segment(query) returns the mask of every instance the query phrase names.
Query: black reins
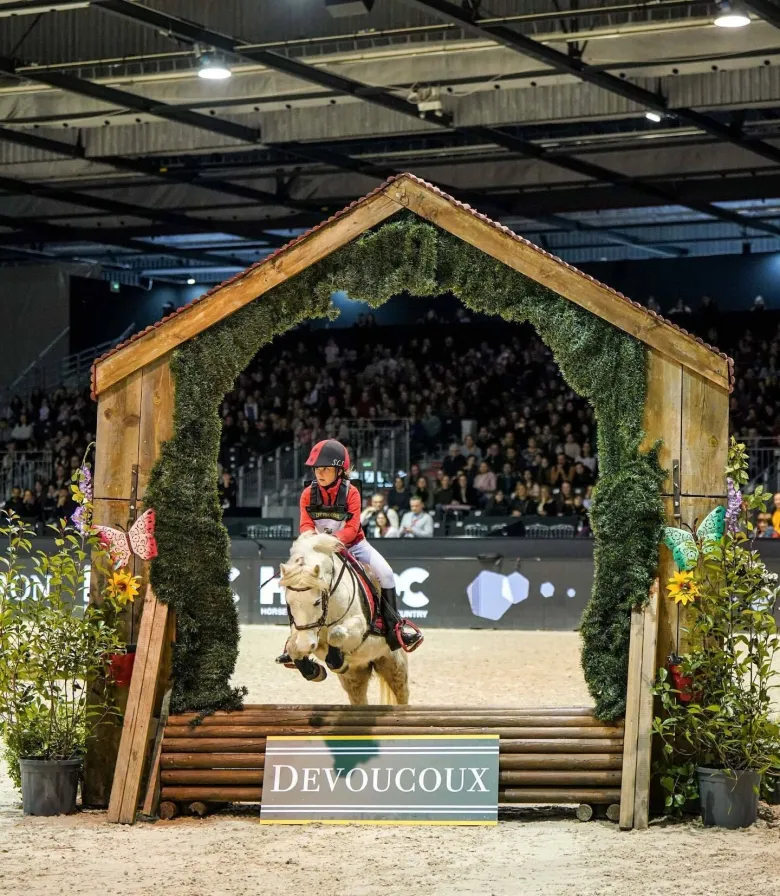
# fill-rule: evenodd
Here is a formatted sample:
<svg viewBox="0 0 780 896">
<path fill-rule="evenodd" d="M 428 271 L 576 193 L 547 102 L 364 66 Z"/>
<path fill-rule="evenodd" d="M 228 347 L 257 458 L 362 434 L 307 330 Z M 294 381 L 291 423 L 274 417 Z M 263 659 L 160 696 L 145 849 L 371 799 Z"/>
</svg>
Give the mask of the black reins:
<svg viewBox="0 0 780 896">
<path fill-rule="evenodd" d="M 343 620 L 353 605 L 357 591 L 357 585 L 356 574 L 347 560 L 340 556 L 342 567 L 335 582 L 332 581 L 333 573 L 332 573 L 330 586 L 326 589 L 321 590 L 322 599 L 322 613 L 318 620 L 312 623 L 301 625 L 297 624 L 288 603 L 288 610 L 292 626 L 298 631 L 304 631 L 314 629 L 319 629 L 327 625 L 335 625 Z M 327 619 L 329 609 L 329 601 L 331 596 L 337 589 L 348 566 L 354 587 L 348 606 L 340 618 L 328 624 Z M 317 589 L 307 588 L 297 588 L 290 586 L 283 586 L 285 589 L 300 593 Z"/>
</svg>

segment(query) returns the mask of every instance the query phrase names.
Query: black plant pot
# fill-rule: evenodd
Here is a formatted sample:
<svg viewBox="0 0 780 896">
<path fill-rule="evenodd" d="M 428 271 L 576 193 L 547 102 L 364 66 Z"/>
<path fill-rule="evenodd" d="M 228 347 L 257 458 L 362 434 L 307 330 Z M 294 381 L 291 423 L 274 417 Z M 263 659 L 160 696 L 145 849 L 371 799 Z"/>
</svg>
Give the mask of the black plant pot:
<svg viewBox="0 0 780 896">
<path fill-rule="evenodd" d="M 53 760 L 20 759 L 23 808 L 24 815 L 49 816 L 75 813 L 79 776 L 82 764 L 82 759 Z"/>
<path fill-rule="evenodd" d="M 748 827 L 757 821 L 760 775 L 756 772 L 751 770 L 732 772 L 720 769 L 699 768 L 698 772 L 702 820 L 705 825 L 735 829 Z"/>
</svg>

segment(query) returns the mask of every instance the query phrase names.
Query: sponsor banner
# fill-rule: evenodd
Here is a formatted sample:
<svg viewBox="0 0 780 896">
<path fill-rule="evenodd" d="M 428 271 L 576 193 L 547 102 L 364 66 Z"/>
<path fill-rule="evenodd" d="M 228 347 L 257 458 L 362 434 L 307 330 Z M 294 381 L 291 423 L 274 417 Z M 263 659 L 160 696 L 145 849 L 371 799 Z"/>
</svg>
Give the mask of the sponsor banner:
<svg viewBox="0 0 780 896">
<path fill-rule="evenodd" d="M 593 564 L 590 558 L 543 560 L 534 558 L 522 561 L 520 568 L 506 575 L 483 568 L 476 558 L 405 559 L 393 558 L 399 609 L 405 617 L 424 627 L 573 630 L 578 627 L 592 588 Z M 233 587 L 241 624 L 288 624 L 287 608 L 277 574 L 279 566 L 264 558 L 257 568 L 233 566 Z M 242 578 L 248 574 L 255 579 L 257 590 L 253 595 Z M 504 565 L 511 569 L 518 565 L 515 560 Z"/>
<path fill-rule="evenodd" d="M 350 736 L 336 737 L 267 737 L 260 821 L 267 823 L 340 823 L 493 825 L 497 823 L 499 768 L 499 737 L 495 735 L 437 736 Z"/>
</svg>

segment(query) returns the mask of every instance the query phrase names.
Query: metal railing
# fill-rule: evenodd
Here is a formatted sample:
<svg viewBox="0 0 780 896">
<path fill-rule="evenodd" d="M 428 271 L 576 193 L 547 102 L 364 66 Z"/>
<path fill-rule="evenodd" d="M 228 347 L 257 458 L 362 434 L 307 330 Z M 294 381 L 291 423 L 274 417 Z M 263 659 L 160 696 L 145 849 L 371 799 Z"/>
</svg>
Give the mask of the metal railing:
<svg viewBox="0 0 780 896">
<path fill-rule="evenodd" d="M 780 492 L 780 441 L 773 437 L 760 437 L 756 438 L 737 436 L 737 441 L 745 444 L 748 454 L 748 466 L 749 482 L 748 489 L 752 491 L 757 485 L 761 485 L 767 490 L 773 492 Z"/>
<path fill-rule="evenodd" d="M 407 419 L 377 420 L 351 420 L 337 433 L 326 433 L 327 436 L 338 438 L 346 444 L 350 452 L 353 468 L 368 489 L 391 488 L 396 472 L 408 470 L 410 462 L 410 425 Z M 236 474 L 239 507 L 262 507 L 295 505 L 306 473 L 305 461 L 311 448 L 309 444 L 303 445 L 292 442 L 278 448 L 274 451 L 238 468 Z"/>
<path fill-rule="evenodd" d="M 12 488 L 19 487 L 23 490 L 33 488 L 36 480 L 47 481 L 51 479 L 53 468 L 53 455 L 51 451 L 34 452 L 26 451 L 19 451 L 12 454 L 7 453 L 0 458 L 0 500 L 5 500 L 10 497 Z"/>
<path fill-rule="evenodd" d="M 136 329 L 134 322 L 126 328 L 119 336 L 79 352 L 70 354 L 64 357 L 52 357 L 53 350 L 71 330 L 67 326 L 8 387 L 4 390 L 8 399 L 15 395 L 26 398 L 36 389 L 44 390 L 64 386 L 72 389 L 88 384 L 91 367 L 95 359 L 129 337 Z"/>
</svg>

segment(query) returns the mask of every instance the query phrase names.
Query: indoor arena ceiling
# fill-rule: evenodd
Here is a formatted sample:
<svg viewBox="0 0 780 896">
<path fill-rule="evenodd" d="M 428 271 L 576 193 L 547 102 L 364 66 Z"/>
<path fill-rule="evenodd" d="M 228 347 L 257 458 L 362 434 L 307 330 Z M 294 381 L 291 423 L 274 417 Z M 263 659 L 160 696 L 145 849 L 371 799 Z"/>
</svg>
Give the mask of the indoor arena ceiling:
<svg viewBox="0 0 780 896">
<path fill-rule="evenodd" d="M 97 261 L 115 279 L 213 282 L 224 278 L 400 171 L 411 170 L 570 261 L 780 250 L 780 0 L 752 0 L 731 6 L 751 17 L 745 28 L 718 28 L 719 3 L 674 0 L 242 0 L 0 0 L 0 265 L 62 260 Z M 205 80 L 197 72 L 218 64 L 232 72 L 225 80 Z"/>
</svg>

